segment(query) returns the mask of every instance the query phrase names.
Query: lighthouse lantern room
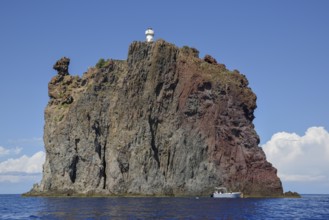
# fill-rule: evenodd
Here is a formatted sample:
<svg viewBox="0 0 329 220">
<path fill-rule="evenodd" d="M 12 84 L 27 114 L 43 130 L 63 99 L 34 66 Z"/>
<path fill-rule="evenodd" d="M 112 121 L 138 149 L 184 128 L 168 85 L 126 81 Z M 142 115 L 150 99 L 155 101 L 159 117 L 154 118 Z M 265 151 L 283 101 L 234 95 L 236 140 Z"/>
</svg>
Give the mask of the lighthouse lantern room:
<svg viewBox="0 0 329 220">
<path fill-rule="evenodd" d="M 146 38 L 146 42 L 153 42 L 154 32 L 155 31 L 151 28 L 148 28 L 145 32 Z"/>
</svg>

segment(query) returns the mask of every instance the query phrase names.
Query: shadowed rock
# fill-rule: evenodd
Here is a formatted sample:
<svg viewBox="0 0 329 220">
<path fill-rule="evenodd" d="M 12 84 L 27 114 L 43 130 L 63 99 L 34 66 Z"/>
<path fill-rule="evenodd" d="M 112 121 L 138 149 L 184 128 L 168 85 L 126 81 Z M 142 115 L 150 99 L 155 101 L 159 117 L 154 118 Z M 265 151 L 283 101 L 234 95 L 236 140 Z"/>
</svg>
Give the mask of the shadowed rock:
<svg viewBox="0 0 329 220">
<path fill-rule="evenodd" d="M 55 63 L 53 67 L 57 72 L 58 70 L 58 75 L 65 76 L 65 75 L 69 75 L 68 68 L 70 63 L 70 59 L 66 57 L 63 57 Z"/>
<path fill-rule="evenodd" d="M 212 64 L 217 64 L 217 63 L 216 59 L 209 55 L 205 55 L 204 60 L 206 62 Z"/>
</svg>

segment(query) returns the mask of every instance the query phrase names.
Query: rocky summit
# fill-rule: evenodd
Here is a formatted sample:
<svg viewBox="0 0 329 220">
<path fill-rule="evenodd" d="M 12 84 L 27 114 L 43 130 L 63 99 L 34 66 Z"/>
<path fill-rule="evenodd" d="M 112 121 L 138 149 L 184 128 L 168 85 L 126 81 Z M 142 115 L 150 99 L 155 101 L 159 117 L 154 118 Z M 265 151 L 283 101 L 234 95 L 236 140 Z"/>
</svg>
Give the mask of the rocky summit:
<svg viewBox="0 0 329 220">
<path fill-rule="evenodd" d="M 275 168 L 267 161 L 263 150 L 259 146 L 259 138 L 254 128 L 253 122 L 256 105 L 256 96 L 248 85 L 246 77 L 237 70 L 231 71 L 208 55 L 200 59 L 198 50 L 185 46 L 181 48 L 162 40 L 154 42 L 134 42 L 130 45 L 127 60 L 102 60 L 80 77 L 68 74 L 70 59 L 65 57 L 56 62 L 54 68 L 59 73 L 52 78 L 48 85 L 49 102 L 45 110 L 44 140 L 46 155 L 41 184 L 35 184 L 29 195 L 79 195 L 166 196 L 209 196 L 217 186 L 223 186 L 232 191 L 240 191 L 249 196 L 283 196 L 282 185 Z"/>
</svg>

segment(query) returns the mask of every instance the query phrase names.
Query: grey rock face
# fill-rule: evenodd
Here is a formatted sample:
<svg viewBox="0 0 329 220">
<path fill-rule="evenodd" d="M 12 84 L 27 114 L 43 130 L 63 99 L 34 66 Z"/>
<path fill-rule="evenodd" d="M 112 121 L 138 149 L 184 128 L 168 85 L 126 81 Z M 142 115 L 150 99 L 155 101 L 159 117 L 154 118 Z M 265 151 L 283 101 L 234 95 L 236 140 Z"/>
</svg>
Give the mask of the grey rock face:
<svg viewBox="0 0 329 220">
<path fill-rule="evenodd" d="M 238 190 L 250 195 L 276 196 L 282 194 L 282 186 L 274 168 L 268 163 L 262 150 L 258 145 L 259 139 L 252 123 L 256 106 L 256 97 L 249 87 L 247 79 L 236 71 L 228 71 L 224 65 L 199 59 L 194 49 L 179 48 L 162 40 L 153 43 L 133 42 L 130 46 L 127 61 L 110 60 L 101 68 L 90 68 L 81 78 L 63 74 L 67 68 L 61 66 L 62 61 L 55 63 L 59 72 L 48 84 L 50 100 L 45 111 L 44 138 L 46 153 L 42 182 L 31 190 L 30 195 L 68 194 L 103 195 L 209 195 L 215 186 L 224 186 L 232 190 Z"/>
</svg>

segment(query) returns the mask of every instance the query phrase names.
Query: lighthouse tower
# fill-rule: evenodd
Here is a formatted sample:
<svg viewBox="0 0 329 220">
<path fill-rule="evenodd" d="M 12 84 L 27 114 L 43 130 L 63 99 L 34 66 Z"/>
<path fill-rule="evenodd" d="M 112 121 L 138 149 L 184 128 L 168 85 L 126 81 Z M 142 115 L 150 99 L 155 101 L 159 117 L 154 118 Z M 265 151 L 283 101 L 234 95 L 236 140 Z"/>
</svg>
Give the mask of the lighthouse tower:
<svg viewBox="0 0 329 220">
<path fill-rule="evenodd" d="M 153 42 L 154 32 L 152 28 L 148 28 L 145 32 L 146 38 L 146 42 Z"/>
</svg>

